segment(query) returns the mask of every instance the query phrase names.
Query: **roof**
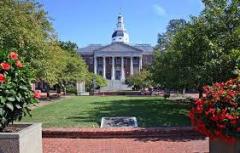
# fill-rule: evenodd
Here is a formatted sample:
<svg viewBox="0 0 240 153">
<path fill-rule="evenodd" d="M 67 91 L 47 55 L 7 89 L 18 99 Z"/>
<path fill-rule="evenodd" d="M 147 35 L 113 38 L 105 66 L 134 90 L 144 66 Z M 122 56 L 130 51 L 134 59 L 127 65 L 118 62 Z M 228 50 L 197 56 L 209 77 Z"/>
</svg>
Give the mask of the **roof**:
<svg viewBox="0 0 240 153">
<path fill-rule="evenodd" d="M 108 45 L 104 45 L 106 46 L 99 44 L 92 44 L 86 47 L 82 48 L 81 48 L 77 51 L 81 54 L 93 54 L 95 50 L 96 51 L 138 51 L 146 53 L 151 53 L 153 52 L 153 48 L 152 46 L 148 44 L 144 44 L 130 45 L 125 43 L 119 42 L 115 42 Z"/>
<path fill-rule="evenodd" d="M 150 44 L 138 44 L 133 46 L 144 51 L 145 52 L 151 53 L 155 50 L 154 49 Z"/>
<path fill-rule="evenodd" d="M 140 49 L 127 44 L 122 42 L 115 42 L 113 43 L 112 43 L 96 50 L 94 51 L 110 51 L 108 52 L 113 51 L 113 52 L 116 51 L 137 51 L 141 52 L 144 51 Z"/>
<path fill-rule="evenodd" d="M 103 47 L 103 45 L 99 44 L 91 44 L 86 47 L 82 48 L 81 48 L 77 51 L 80 53 L 93 53 L 93 51 Z"/>
</svg>

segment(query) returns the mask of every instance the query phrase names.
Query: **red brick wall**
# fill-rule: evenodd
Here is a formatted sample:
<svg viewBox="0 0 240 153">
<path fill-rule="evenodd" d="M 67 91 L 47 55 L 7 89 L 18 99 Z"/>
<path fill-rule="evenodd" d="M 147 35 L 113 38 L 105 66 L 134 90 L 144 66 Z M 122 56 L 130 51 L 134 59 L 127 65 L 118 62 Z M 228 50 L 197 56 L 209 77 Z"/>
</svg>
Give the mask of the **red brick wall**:
<svg viewBox="0 0 240 153">
<path fill-rule="evenodd" d="M 92 55 L 81 55 L 82 57 L 85 61 L 88 66 L 88 69 L 90 72 L 94 72 L 94 56 Z"/>
<path fill-rule="evenodd" d="M 143 67 L 146 66 L 150 65 L 151 63 L 152 65 L 153 59 L 153 55 L 143 55 Z"/>
</svg>

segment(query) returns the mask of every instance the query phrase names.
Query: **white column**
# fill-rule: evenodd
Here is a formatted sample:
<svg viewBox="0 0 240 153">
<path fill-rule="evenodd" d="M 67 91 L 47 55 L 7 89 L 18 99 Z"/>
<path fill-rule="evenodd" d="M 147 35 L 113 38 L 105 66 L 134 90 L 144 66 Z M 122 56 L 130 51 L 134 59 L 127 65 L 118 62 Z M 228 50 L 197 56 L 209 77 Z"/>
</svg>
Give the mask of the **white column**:
<svg viewBox="0 0 240 153">
<path fill-rule="evenodd" d="M 130 57 L 130 75 L 133 75 L 133 57 Z"/>
<path fill-rule="evenodd" d="M 94 74 L 97 74 L 97 57 L 94 56 Z"/>
<path fill-rule="evenodd" d="M 112 59 L 112 78 L 110 79 L 115 80 L 115 61 L 113 56 Z"/>
<path fill-rule="evenodd" d="M 124 65 L 124 57 L 121 57 L 121 80 L 124 81 L 125 80 L 125 76 Z"/>
<path fill-rule="evenodd" d="M 142 56 L 140 56 L 139 59 L 139 73 L 142 69 Z"/>
<path fill-rule="evenodd" d="M 106 59 L 104 55 L 103 58 L 103 78 L 106 78 Z"/>
</svg>

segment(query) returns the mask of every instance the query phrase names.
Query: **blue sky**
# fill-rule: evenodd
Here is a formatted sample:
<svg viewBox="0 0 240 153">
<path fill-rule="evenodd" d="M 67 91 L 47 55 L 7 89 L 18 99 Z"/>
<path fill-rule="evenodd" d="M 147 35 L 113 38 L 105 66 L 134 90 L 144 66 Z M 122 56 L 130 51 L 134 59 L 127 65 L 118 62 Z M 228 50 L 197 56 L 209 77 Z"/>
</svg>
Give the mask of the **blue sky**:
<svg viewBox="0 0 240 153">
<path fill-rule="evenodd" d="M 89 44 L 107 44 L 111 42 L 111 35 L 116 27 L 117 17 L 120 11 L 124 18 L 126 27 L 130 36 L 130 43 L 134 44 L 141 43 L 149 43 L 155 46 L 157 39 L 157 34 L 165 31 L 168 21 L 172 19 L 183 18 L 188 20 L 190 15 L 198 15 L 203 8 L 201 0 L 37 0 L 43 5 L 52 21 L 52 22 L 60 40 L 67 41 L 69 40 L 77 43 L 79 47 L 83 47 Z"/>
</svg>

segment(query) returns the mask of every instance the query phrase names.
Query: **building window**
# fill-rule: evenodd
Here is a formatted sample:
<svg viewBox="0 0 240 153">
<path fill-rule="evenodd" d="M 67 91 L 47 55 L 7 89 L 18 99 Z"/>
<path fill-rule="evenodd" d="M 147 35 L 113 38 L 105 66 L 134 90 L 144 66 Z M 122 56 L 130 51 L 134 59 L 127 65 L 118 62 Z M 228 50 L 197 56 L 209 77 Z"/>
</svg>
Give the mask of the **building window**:
<svg viewBox="0 0 240 153">
<path fill-rule="evenodd" d="M 115 60 L 116 64 L 121 64 L 121 58 L 116 58 L 116 62 Z"/>
<path fill-rule="evenodd" d="M 138 57 L 134 57 L 133 60 L 133 65 L 138 65 L 139 63 L 139 58 Z"/>
<path fill-rule="evenodd" d="M 89 58 L 89 63 L 92 64 L 94 64 L 94 62 L 92 57 Z"/>
</svg>

